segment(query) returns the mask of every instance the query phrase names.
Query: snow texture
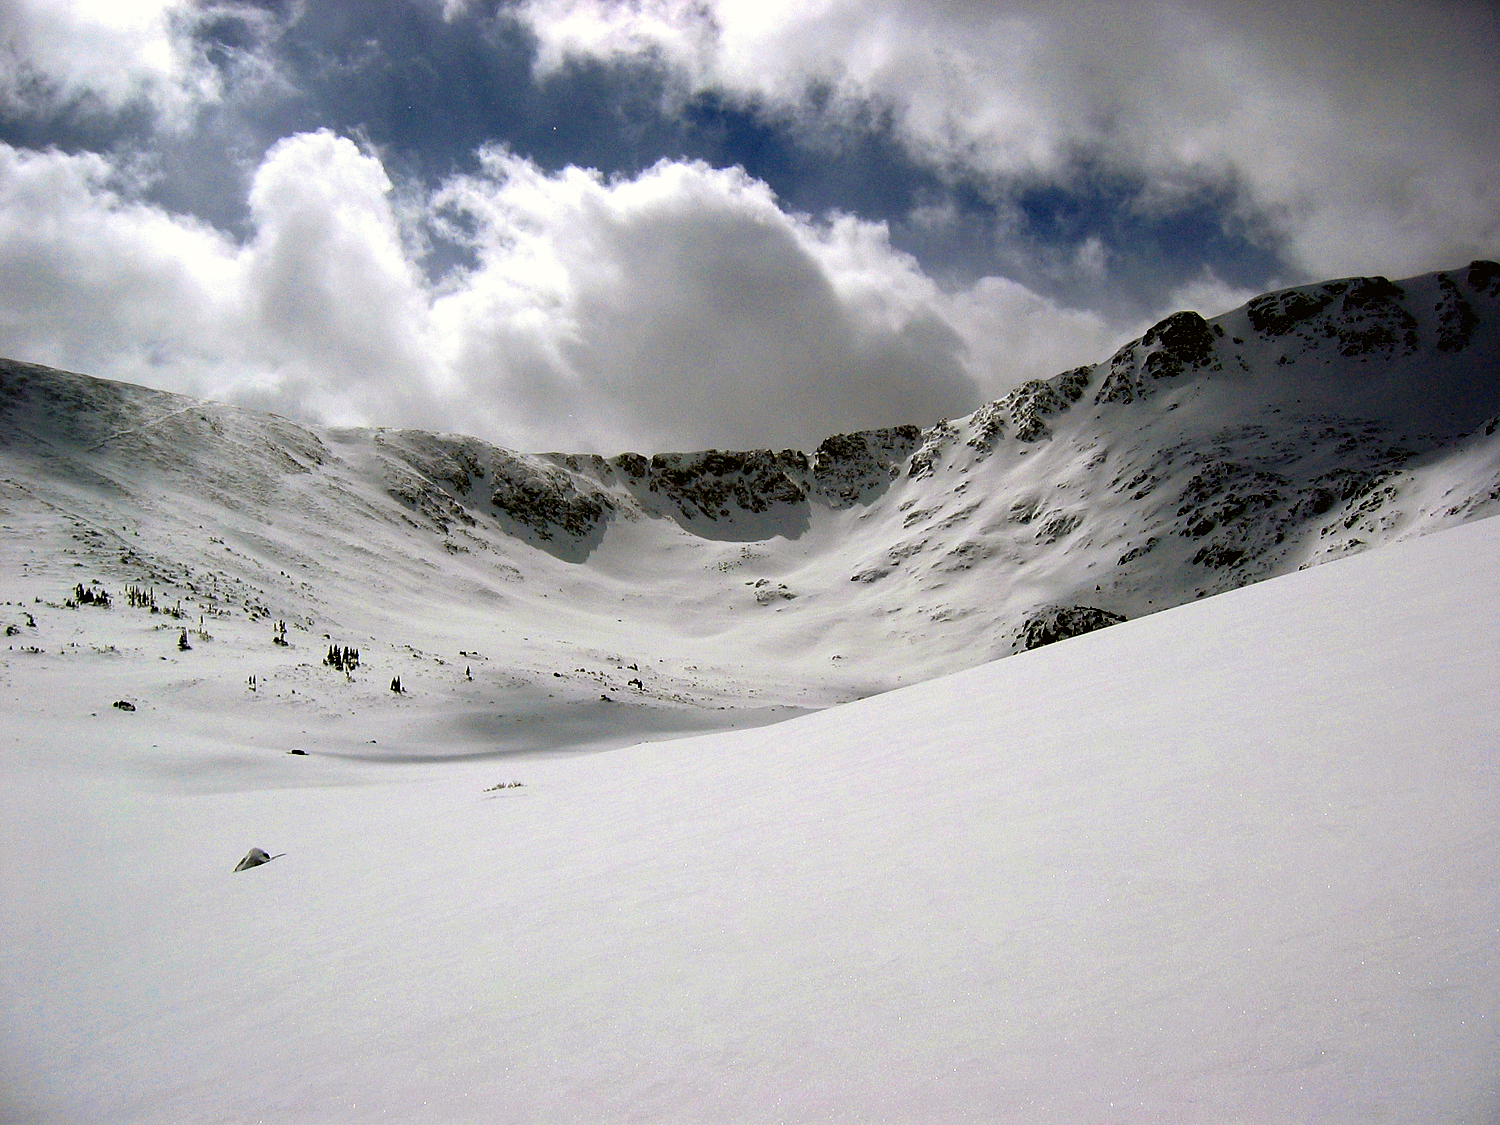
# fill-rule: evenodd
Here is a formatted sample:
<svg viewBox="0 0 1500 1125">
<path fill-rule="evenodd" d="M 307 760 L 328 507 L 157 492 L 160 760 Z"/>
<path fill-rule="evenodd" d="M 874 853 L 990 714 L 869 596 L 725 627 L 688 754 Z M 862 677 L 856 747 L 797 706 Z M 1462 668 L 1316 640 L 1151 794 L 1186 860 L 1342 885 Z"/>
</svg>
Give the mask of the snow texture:
<svg viewBox="0 0 1500 1125">
<path fill-rule="evenodd" d="M 0 935 L 0 1119 L 20 1122 L 315 1121 L 1493 1121 L 1500 1113 L 1500 831 L 1500 646 L 1500 268 L 1482 264 L 1401 282 L 1356 278 L 1269 295 L 1213 321 L 1178 313 L 1104 363 L 1024 387 L 966 419 L 831 438 L 817 450 L 599 456 L 515 453 L 453 434 L 312 429 L 263 414 L 6 361 L 0 368 Z M 248 875 L 230 869 L 255 838 L 285 855 Z"/>
</svg>

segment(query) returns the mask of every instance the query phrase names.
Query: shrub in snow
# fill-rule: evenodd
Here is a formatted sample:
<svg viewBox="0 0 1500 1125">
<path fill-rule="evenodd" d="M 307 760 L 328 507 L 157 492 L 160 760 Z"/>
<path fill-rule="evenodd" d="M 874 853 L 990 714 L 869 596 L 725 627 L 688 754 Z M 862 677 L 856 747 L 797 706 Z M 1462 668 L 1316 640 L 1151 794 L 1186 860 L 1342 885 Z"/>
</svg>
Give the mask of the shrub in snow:
<svg viewBox="0 0 1500 1125">
<path fill-rule="evenodd" d="M 359 653 L 357 649 L 347 646 L 330 645 L 323 662 L 327 666 L 348 673 L 357 668 L 360 662 Z M 283 630 L 282 638 L 281 643 L 285 643 Z"/>
<path fill-rule="evenodd" d="M 71 608 L 86 605 L 90 605 L 108 608 L 111 604 L 111 595 L 101 587 L 86 587 L 81 584 L 75 584 L 73 597 L 64 603 Z"/>
</svg>

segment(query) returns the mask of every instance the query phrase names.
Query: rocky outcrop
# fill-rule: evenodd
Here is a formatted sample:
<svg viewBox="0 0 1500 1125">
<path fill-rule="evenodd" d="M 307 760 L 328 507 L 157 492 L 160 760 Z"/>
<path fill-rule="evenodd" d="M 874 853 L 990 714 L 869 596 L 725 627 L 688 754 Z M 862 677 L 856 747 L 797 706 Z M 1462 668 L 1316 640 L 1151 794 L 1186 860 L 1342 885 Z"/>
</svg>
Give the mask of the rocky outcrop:
<svg viewBox="0 0 1500 1125">
<path fill-rule="evenodd" d="M 1031 380 L 1013 389 L 1000 399 L 981 407 L 969 420 L 970 435 L 966 444 L 980 452 L 981 457 L 992 452 L 997 442 L 1009 432 L 1019 442 L 1033 442 L 1052 437 L 1052 431 L 1046 423 L 1047 418 L 1067 410 L 1083 396 L 1093 369 L 1085 366 L 1068 371 L 1047 380 Z"/>
<path fill-rule="evenodd" d="M 1127 619 L 1122 615 L 1098 608 L 1078 605 L 1070 606 L 1049 605 L 1040 608 L 1026 619 L 1018 634 L 1018 646 L 1023 652 L 1123 622 Z"/>
<path fill-rule="evenodd" d="M 580 542 L 602 533 L 602 525 L 615 505 L 603 490 L 587 488 L 578 476 L 563 469 L 542 467 L 510 455 L 493 468 L 490 502 L 517 523 L 529 528 L 543 541 L 564 536 Z"/>
<path fill-rule="evenodd" d="M 688 518 L 700 516 L 712 521 L 730 517 L 737 511 L 759 514 L 769 512 L 775 505 L 798 504 L 807 501 L 807 484 L 810 468 L 807 456 L 797 450 L 710 451 L 661 454 L 651 457 L 646 476 L 648 490 L 673 501 Z"/>
<path fill-rule="evenodd" d="M 1455 352 L 1463 350 L 1467 346 L 1479 319 L 1473 308 L 1463 296 L 1458 283 L 1448 273 L 1439 276 L 1439 297 L 1434 310 L 1437 315 L 1437 346 L 1440 351 Z"/>
<path fill-rule="evenodd" d="M 1465 279 L 1467 284 L 1476 294 L 1493 298 L 1500 295 L 1500 263 L 1488 260 L 1476 260 L 1471 263 L 1466 272 Z"/>
<path fill-rule="evenodd" d="M 1216 342 L 1223 334 L 1222 328 L 1210 324 L 1196 312 L 1183 311 L 1176 313 L 1155 325 L 1138 340 L 1125 345 L 1110 359 L 1109 372 L 1095 397 L 1096 404 L 1115 402 L 1126 403 L 1149 397 L 1161 382 L 1196 370 L 1218 370 L 1221 366 L 1215 355 Z"/>
<path fill-rule="evenodd" d="M 578 558 L 600 539 L 615 502 L 593 478 L 558 461 L 579 460 L 555 455 L 522 455 L 472 439 L 410 431 L 378 433 L 373 444 L 386 455 L 385 474 L 389 494 L 446 536 L 456 527 L 475 528 L 479 514 L 496 516 L 507 530 L 560 557 Z"/>
<path fill-rule="evenodd" d="M 955 441 L 959 433 L 958 428 L 951 422 L 945 420 L 939 422 L 922 433 L 920 446 L 912 455 L 908 463 L 908 476 L 913 480 L 920 480 L 932 474 L 944 450 Z"/>
<path fill-rule="evenodd" d="M 1251 327 L 1264 336 L 1298 341 L 1311 348 L 1329 339 L 1336 340 L 1338 354 L 1346 358 L 1363 357 L 1391 358 L 1412 353 L 1418 348 L 1417 320 L 1403 307 L 1405 290 L 1382 276 L 1334 280 L 1320 285 L 1279 291 L 1253 299 L 1245 308 Z M 1290 353 L 1285 353 L 1283 362 L 1296 358 Z"/>
<path fill-rule="evenodd" d="M 901 467 L 922 439 L 919 427 L 909 425 L 832 436 L 824 440 L 814 453 L 811 462 L 814 490 L 831 508 L 840 509 L 871 501 L 899 475 Z"/>
</svg>

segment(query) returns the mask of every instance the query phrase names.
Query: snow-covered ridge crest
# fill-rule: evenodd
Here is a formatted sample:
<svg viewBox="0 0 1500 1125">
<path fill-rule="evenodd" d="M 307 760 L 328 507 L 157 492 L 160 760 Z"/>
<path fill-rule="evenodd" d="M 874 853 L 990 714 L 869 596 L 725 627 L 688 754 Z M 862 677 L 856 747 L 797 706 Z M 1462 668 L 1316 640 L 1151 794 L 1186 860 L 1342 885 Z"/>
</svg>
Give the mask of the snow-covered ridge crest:
<svg viewBox="0 0 1500 1125">
<path fill-rule="evenodd" d="M 1177 312 L 1102 362 L 1021 386 L 963 419 L 832 436 L 815 449 L 621 454 L 516 453 L 470 437 L 405 430 L 322 430 L 251 411 L 9 362 L 0 363 L 0 471 L 10 512 L 31 513 L 53 529 L 22 552 L 37 565 L 49 542 L 107 581 L 167 585 L 191 598 L 229 584 L 238 608 L 334 631 L 371 592 L 436 638 L 447 635 L 442 605 L 460 606 L 481 633 L 526 606 L 545 611 L 546 627 L 520 631 L 513 644 L 583 647 L 600 621 L 669 648 L 719 638 L 787 700 L 856 695 L 999 656 L 1079 628 L 1142 615 L 1321 561 L 1500 511 L 1500 266 L 1479 261 L 1464 269 L 1404 280 L 1346 279 L 1271 293 L 1219 318 Z M 879 656 L 895 644 L 905 655 L 899 671 Z M 299 578 L 313 566 L 327 581 Z"/>
</svg>

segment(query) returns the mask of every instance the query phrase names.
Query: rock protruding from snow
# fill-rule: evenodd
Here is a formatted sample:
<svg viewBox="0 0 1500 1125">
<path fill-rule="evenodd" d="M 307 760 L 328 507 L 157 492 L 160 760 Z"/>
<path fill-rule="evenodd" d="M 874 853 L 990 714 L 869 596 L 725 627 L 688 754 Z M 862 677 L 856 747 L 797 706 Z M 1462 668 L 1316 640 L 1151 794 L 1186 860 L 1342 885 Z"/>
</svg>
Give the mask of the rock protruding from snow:
<svg viewBox="0 0 1500 1125">
<path fill-rule="evenodd" d="M 474 528 L 479 514 L 497 516 L 507 531 L 556 556 L 579 562 L 601 539 L 614 503 L 597 481 L 579 469 L 609 469 L 601 458 L 587 458 L 588 466 L 561 455 L 521 455 L 474 439 L 412 431 L 378 432 L 373 443 L 387 458 L 384 468 L 389 494 L 421 516 L 446 537 L 455 526 Z M 480 487 L 488 481 L 488 509 Z"/>
<path fill-rule="evenodd" d="M 650 458 L 648 474 L 648 489 L 673 501 L 689 519 L 701 516 L 713 522 L 734 515 L 735 511 L 764 514 L 777 505 L 802 504 L 807 500 L 808 457 L 798 450 L 711 451 L 660 454 Z"/>
<path fill-rule="evenodd" d="M 831 508 L 841 509 L 868 502 L 884 491 L 899 474 L 901 466 L 921 441 L 921 431 L 915 425 L 830 436 L 819 445 L 812 458 L 813 487 Z"/>
<path fill-rule="evenodd" d="M 932 474 L 943 453 L 956 439 L 959 433 L 958 427 L 952 422 L 944 420 L 922 432 L 920 446 L 912 455 L 908 463 L 908 477 L 913 480 L 921 480 Z"/>
<path fill-rule="evenodd" d="M 1053 432 L 1045 419 L 1067 410 L 1083 396 L 1093 371 L 1093 367 L 1083 366 L 1045 380 L 1031 380 L 1013 389 L 1000 399 L 982 406 L 968 420 L 969 436 L 965 444 L 977 451 L 980 460 L 991 453 L 1000 439 L 1006 436 L 1008 428 L 1015 440 L 1028 443 L 1050 438 Z M 930 452 L 929 464 L 940 447 L 934 446 Z"/>
<path fill-rule="evenodd" d="M 1176 313 L 1155 325 L 1139 340 L 1125 345 L 1111 358 L 1109 372 L 1095 399 L 1096 403 L 1120 402 L 1125 403 L 1149 397 L 1156 390 L 1158 382 L 1199 370 L 1218 370 L 1221 366 L 1215 355 L 1216 340 L 1224 330 L 1210 325 L 1198 312 L 1184 311 Z"/>
<path fill-rule="evenodd" d="M 1450 274 L 1439 274 L 1439 297 L 1434 310 L 1438 315 L 1437 332 L 1437 346 L 1440 351 L 1451 352 L 1461 351 L 1467 346 L 1478 321 L 1477 314 L 1462 294 L 1460 286 Z"/>
<path fill-rule="evenodd" d="M 1466 272 L 1466 284 L 1478 294 L 1492 298 L 1500 296 L 1500 263 L 1488 260 L 1476 260 L 1471 263 Z"/>
<path fill-rule="evenodd" d="M 541 539 L 550 540 L 561 534 L 580 541 L 596 536 L 614 505 L 602 490 L 586 488 L 578 477 L 564 469 L 543 467 L 516 456 L 509 456 L 496 466 L 491 485 L 491 502 L 517 522 L 531 528 Z"/>
<path fill-rule="evenodd" d="M 1123 622 L 1127 619 L 1122 615 L 1098 608 L 1078 605 L 1069 607 L 1050 605 L 1041 608 L 1026 619 L 1019 633 L 1019 647 L 1023 650 L 1030 650 Z"/>
<path fill-rule="evenodd" d="M 1410 354 L 1418 348 L 1417 321 L 1404 306 L 1405 289 L 1383 277 L 1351 278 L 1263 295 L 1249 302 L 1245 309 L 1252 328 L 1266 337 L 1286 337 L 1314 349 L 1323 341 L 1336 340 L 1338 354 L 1346 358 L 1363 357 L 1391 358 Z"/>
</svg>

